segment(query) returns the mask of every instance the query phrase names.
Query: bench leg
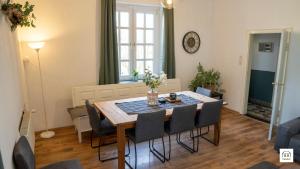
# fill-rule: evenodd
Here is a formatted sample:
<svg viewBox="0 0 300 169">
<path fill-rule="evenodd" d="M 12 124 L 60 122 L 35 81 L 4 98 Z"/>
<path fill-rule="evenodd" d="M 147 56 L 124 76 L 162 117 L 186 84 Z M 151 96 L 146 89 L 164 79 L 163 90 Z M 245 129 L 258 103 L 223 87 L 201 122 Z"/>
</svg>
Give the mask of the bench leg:
<svg viewBox="0 0 300 169">
<path fill-rule="evenodd" d="M 77 134 L 78 132 L 78 139 L 79 143 L 82 143 L 82 133 L 78 130 Z"/>
</svg>

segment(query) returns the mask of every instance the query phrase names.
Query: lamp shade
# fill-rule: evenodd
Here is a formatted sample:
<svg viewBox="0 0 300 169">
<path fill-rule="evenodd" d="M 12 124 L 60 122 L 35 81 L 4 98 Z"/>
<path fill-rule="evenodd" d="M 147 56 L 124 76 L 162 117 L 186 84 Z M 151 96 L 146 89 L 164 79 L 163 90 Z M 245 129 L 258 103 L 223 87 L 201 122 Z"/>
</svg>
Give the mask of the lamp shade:
<svg viewBox="0 0 300 169">
<path fill-rule="evenodd" d="M 29 42 L 28 45 L 29 47 L 35 50 L 38 50 L 44 47 L 45 43 L 46 42 Z"/>
</svg>

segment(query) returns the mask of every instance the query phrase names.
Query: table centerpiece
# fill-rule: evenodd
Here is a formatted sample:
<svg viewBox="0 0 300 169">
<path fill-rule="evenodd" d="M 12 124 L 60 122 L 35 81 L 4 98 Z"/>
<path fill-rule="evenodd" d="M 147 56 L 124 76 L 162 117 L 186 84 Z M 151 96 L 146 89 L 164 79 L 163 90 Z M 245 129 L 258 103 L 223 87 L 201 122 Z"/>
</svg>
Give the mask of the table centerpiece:
<svg viewBox="0 0 300 169">
<path fill-rule="evenodd" d="M 162 73 L 159 75 L 154 74 L 149 70 L 146 69 L 145 72 L 143 81 L 149 88 L 148 93 L 147 91 L 147 96 L 148 104 L 151 105 L 157 105 L 158 103 L 158 87 L 161 85 L 166 84 L 167 76 L 164 72 L 160 72 Z"/>
</svg>

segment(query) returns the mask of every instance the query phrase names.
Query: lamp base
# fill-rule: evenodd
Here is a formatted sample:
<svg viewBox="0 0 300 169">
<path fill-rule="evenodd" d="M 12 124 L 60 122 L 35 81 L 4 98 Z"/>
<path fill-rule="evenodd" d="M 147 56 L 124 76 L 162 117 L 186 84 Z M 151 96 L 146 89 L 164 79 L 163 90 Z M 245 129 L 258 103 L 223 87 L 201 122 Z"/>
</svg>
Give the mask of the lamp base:
<svg viewBox="0 0 300 169">
<path fill-rule="evenodd" d="M 41 138 L 45 138 L 46 139 L 51 138 L 55 136 L 55 132 L 53 131 L 44 131 L 46 132 L 42 132 L 40 135 Z"/>
</svg>

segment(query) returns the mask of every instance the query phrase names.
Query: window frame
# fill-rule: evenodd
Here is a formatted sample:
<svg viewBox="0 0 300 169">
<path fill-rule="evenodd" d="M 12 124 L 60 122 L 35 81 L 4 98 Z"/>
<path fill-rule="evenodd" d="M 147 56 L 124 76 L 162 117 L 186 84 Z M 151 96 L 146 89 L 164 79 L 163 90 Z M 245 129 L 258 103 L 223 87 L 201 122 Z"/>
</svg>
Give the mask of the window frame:
<svg viewBox="0 0 300 169">
<path fill-rule="evenodd" d="M 144 61 L 144 69 L 146 66 L 146 61 L 153 61 L 153 73 L 158 74 L 161 69 L 160 58 L 161 52 L 160 48 L 162 44 L 160 38 L 161 37 L 162 13 L 161 8 L 158 6 L 149 5 L 129 4 L 117 3 L 116 14 L 119 20 L 115 20 L 120 23 L 115 24 L 117 25 L 118 38 L 117 36 L 118 46 L 118 50 L 119 56 L 118 61 L 120 81 L 128 81 L 132 80 L 132 70 L 136 69 L 137 61 Z M 129 12 L 129 27 L 125 29 L 129 29 L 129 42 L 127 45 L 129 46 L 129 60 L 121 60 L 121 46 L 126 44 L 120 44 L 120 30 L 124 27 L 121 27 L 120 22 L 120 12 Z M 144 28 L 136 28 L 136 13 L 144 13 Z M 130 65 L 129 68 L 129 75 L 125 76 L 121 76 L 121 61 L 128 61 Z M 154 18 L 154 28 L 146 28 L 146 14 L 153 14 Z M 144 59 L 137 59 L 136 57 L 137 45 L 144 45 Z M 144 31 L 144 43 L 140 43 L 140 44 L 136 42 L 136 31 L 140 29 Z M 146 59 L 146 45 L 153 45 L 153 59 Z M 146 43 L 146 30 L 153 30 L 153 43 Z M 143 78 L 143 74 L 139 74 L 139 79 Z"/>
</svg>

